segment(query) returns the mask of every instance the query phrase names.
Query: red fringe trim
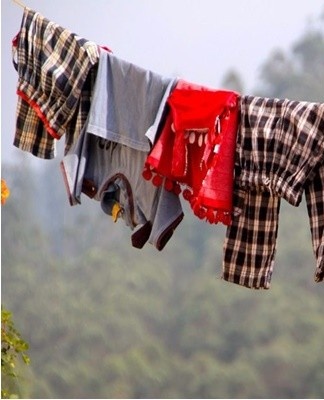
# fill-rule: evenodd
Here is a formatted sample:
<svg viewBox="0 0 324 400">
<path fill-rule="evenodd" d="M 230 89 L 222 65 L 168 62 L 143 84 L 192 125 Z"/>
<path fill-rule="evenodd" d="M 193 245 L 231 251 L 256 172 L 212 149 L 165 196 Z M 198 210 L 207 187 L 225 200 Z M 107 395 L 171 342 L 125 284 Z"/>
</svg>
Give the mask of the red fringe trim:
<svg viewBox="0 0 324 400">
<path fill-rule="evenodd" d="M 179 183 L 174 181 L 159 174 L 155 172 L 156 171 L 146 164 L 144 169 L 142 175 L 145 180 L 151 180 L 154 186 L 160 187 L 164 183 L 165 189 L 178 195 L 182 192 L 183 198 L 188 201 L 194 213 L 199 219 L 204 220 L 212 224 L 222 223 L 227 226 L 231 224 L 232 220 L 231 213 L 223 210 L 201 205 L 199 200 L 193 193 L 191 189 L 187 188 L 182 191 Z"/>
</svg>

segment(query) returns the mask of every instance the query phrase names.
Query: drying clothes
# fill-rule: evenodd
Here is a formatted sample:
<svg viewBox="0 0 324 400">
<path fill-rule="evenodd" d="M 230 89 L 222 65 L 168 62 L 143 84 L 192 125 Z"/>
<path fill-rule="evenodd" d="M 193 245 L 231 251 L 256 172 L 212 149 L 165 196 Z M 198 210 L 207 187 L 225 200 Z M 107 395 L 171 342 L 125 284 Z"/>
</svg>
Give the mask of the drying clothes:
<svg viewBox="0 0 324 400">
<path fill-rule="evenodd" d="M 20 32 L 13 41 L 14 65 L 18 72 L 18 79 L 17 92 L 18 96 L 17 111 L 17 122 L 14 145 L 19 148 L 42 158 L 53 158 L 55 154 L 55 139 L 59 139 L 66 133 L 66 152 L 80 133 L 81 129 L 84 124 L 90 107 L 91 89 L 91 82 L 95 76 L 96 69 L 99 57 L 99 50 L 96 44 L 86 40 L 50 21 L 34 11 L 25 7 Z"/>
<path fill-rule="evenodd" d="M 130 229 L 135 231 L 132 235 L 132 246 L 142 248 L 147 241 L 155 246 L 158 250 L 162 250 L 183 218 L 183 213 L 179 197 L 161 187 L 157 188 L 142 177 L 142 170 L 147 154 L 146 148 L 149 148 L 149 142 L 145 135 L 150 128 L 158 126 L 164 99 L 166 99 L 165 92 L 169 91 L 174 81 L 144 70 L 103 52 L 100 56 L 97 76 L 88 120 L 78 140 L 62 161 L 61 165 L 71 205 L 81 203 L 81 192 L 100 202 L 102 210 L 116 221 L 121 218 Z"/>
<path fill-rule="evenodd" d="M 241 284 L 248 287 L 269 289 L 275 251 L 278 226 L 279 208 L 280 204 L 277 198 L 283 198 L 294 206 L 298 206 L 309 178 L 318 167 L 323 163 L 324 153 L 324 104 L 293 101 L 285 99 L 274 99 L 250 96 L 241 96 L 241 119 L 238 134 L 235 169 L 236 191 L 236 197 L 243 197 L 243 201 L 236 202 L 236 213 L 233 217 L 233 222 L 227 229 L 224 247 L 223 276 L 225 280 Z"/>
<path fill-rule="evenodd" d="M 232 207 L 234 160 L 237 127 L 238 121 L 238 94 L 230 91 L 213 90 L 180 80 L 168 99 L 168 105 L 170 109 L 159 137 L 146 160 L 143 176 L 148 180 L 152 179 L 153 184 L 159 186 L 166 176 L 164 183 L 167 190 L 173 191 L 177 194 L 181 192 L 180 184 L 187 187 L 183 192 L 184 199 L 188 200 L 195 215 L 212 223 L 222 222 L 226 224 L 230 223 L 230 215 Z"/>
<path fill-rule="evenodd" d="M 305 192 L 306 201 L 310 224 L 313 247 L 314 252 L 317 262 L 315 273 L 315 281 L 319 282 L 324 280 L 324 164 L 322 164 L 320 168 L 316 171 L 316 175 L 314 177 L 306 187 Z"/>
</svg>

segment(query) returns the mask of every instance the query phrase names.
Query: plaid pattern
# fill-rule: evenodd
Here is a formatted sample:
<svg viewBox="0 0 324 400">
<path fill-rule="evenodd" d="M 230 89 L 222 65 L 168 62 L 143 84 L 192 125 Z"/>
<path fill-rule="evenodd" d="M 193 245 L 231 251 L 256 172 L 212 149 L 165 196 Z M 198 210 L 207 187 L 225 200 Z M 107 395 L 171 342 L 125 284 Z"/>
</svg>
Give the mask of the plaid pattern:
<svg viewBox="0 0 324 400">
<path fill-rule="evenodd" d="M 273 269 L 276 250 L 276 243 L 278 228 L 278 221 L 280 205 L 280 197 L 272 195 L 268 192 L 259 193 L 255 191 L 245 191 L 241 189 L 235 190 L 234 202 L 235 206 L 241 210 L 233 219 L 232 223 L 228 229 L 224 244 L 224 264 L 223 279 L 227 281 L 251 288 L 269 288 Z"/>
<path fill-rule="evenodd" d="M 241 119 L 238 134 L 235 171 L 236 181 L 235 197 L 236 212 L 232 223 L 227 229 L 224 247 L 223 276 L 225 280 L 253 288 L 269 289 L 275 253 L 278 224 L 278 217 L 281 197 L 294 206 L 299 205 L 308 179 L 324 160 L 324 104 L 246 96 L 241 96 Z M 314 233 L 313 238 L 316 248 L 323 250 L 323 242 L 317 247 L 323 232 L 321 218 L 318 196 L 323 196 L 322 188 L 317 182 L 316 189 L 309 186 L 312 198 L 309 202 L 311 223 Z"/>
<path fill-rule="evenodd" d="M 82 129 L 85 124 L 89 114 L 91 103 L 92 96 L 97 75 L 98 63 L 91 67 L 89 72 L 80 94 L 80 100 L 78 104 L 77 108 L 67 128 L 65 138 L 65 149 L 64 153 L 67 154 L 69 150 L 80 135 Z"/>
<path fill-rule="evenodd" d="M 16 123 L 16 131 L 13 144 L 20 149 L 41 158 L 48 159 L 54 158 L 55 154 L 55 139 L 47 133 L 43 123 L 35 111 L 25 100 L 18 96 Z"/>
<path fill-rule="evenodd" d="M 35 155 L 42 158 L 53 158 L 55 154 L 55 143 L 48 135 L 59 140 L 66 133 L 66 152 L 79 135 L 85 122 L 90 105 L 92 77 L 88 76 L 95 74 L 99 56 L 98 46 L 94 43 L 86 40 L 48 20 L 35 11 L 25 8 L 17 43 L 15 66 L 18 72 L 18 78 L 17 93 L 21 99 L 18 99 L 17 108 L 17 127 L 14 140 L 14 145 Z"/>
<path fill-rule="evenodd" d="M 324 280 L 324 163 L 318 170 L 314 178 L 305 189 L 305 194 L 309 219 L 314 252 L 317 262 L 315 274 L 315 281 L 320 282 Z"/>
<path fill-rule="evenodd" d="M 295 101 L 285 99 L 267 98 L 248 96 L 241 96 L 241 131 L 238 136 L 237 151 L 238 159 L 237 163 L 240 168 L 239 184 L 241 188 L 250 189 L 256 189 L 263 188 L 282 197 L 292 205 L 298 206 L 301 201 L 306 181 L 314 168 L 320 165 L 324 150 L 324 104 Z"/>
</svg>

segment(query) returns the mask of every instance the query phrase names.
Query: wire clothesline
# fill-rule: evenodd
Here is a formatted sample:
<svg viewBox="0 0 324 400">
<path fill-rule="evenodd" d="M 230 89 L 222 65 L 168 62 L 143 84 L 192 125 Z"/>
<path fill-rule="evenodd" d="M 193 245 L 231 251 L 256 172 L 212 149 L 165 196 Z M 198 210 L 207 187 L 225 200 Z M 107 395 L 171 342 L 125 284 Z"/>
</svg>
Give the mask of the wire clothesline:
<svg viewBox="0 0 324 400">
<path fill-rule="evenodd" d="M 19 6 L 23 8 L 27 8 L 26 7 L 20 0 L 11 0 Z"/>
</svg>

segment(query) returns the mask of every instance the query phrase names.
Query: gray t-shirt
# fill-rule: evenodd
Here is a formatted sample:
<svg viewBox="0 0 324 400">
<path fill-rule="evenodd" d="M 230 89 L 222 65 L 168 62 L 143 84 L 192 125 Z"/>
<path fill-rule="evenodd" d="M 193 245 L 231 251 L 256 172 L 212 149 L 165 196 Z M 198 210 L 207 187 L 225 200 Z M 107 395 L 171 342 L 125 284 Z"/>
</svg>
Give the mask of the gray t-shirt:
<svg viewBox="0 0 324 400">
<path fill-rule="evenodd" d="M 97 79 L 92 101 L 93 105 L 88 126 L 88 131 L 101 137 L 136 149 L 148 152 L 150 148 L 150 143 L 146 135 L 154 138 L 154 128 L 157 129 L 156 119 L 161 117 L 161 113 L 164 108 L 168 95 L 176 83 L 176 79 L 172 79 L 144 69 L 138 66 L 123 60 L 108 52 L 101 52 L 99 60 Z"/>
<path fill-rule="evenodd" d="M 157 187 L 142 177 L 142 170 L 151 144 L 145 135 L 149 129 L 152 133 L 158 126 L 165 103 L 174 81 L 145 70 L 119 59 L 109 53 L 103 52 L 100 57 L 96 82 L 88 120 L 78 140 L 70 151 L 64 158 L 61 165 L 70 199 L 71 205 L 81 203 L 81 191 L 100 202 L 102 210 L 115 218 L 122 218 L 129 228 L 136 231 L 132 236 L 132 246 L 140 248 L 148 241 L 161 251 L 172 235 L 173 231 L 183 218 L 183 213 L 179 197 L 162 186 Z"/>
</svg>

